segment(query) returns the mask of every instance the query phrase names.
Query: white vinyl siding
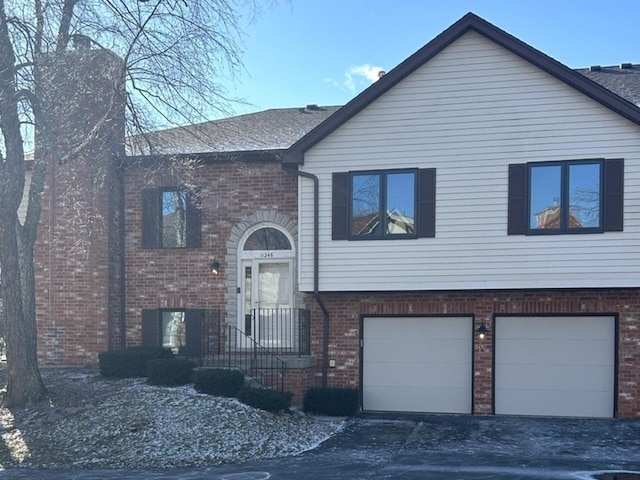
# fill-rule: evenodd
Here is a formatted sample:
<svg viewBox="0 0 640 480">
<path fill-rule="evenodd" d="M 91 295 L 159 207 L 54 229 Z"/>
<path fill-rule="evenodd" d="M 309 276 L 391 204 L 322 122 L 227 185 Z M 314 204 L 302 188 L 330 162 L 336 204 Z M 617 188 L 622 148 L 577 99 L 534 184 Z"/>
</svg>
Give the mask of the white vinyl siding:
<svg viewBox="0 0 640 480">
<path fill-rule="evenodd" d="M 306 152 L 302 170 L 318 175 L 320 206 L 320 291 L 448 290 L 453 289 L 623 287 L 640 285 L 640 258 L 637 254 L 640 230 L 640 128 L 534 66 L 474 32 L 467 33 Z M 624 158 L 624 231 L 582 235 L 507 236 L 508 165 L 516 163 L 589 159 L 596 158 Z M 331 173 L 388 168 L 436 168 L 436 238 L 389 241 L 331 241 Z M 300 289 L 313 290 L 313 190 L 311 180 L 300 178 Z"/>
<path fill-rule="evenodd" d="M 448 413 L 471 413 L 472 395 L 472 319 L 468 317 L 366 317 L 363 321 L 363 354 L 362 365 L 363 411 L 382 411 Z"/>
<path fill-rule="evenodd" d="M 586 316 L 564 317 L 543 316 L 539 317 L 497 317 L 495 325 L 495 414 L 560 416 L 612 417 L 614 412 L 615 356 L 615 318 L 605 316 Z"/>
</svg>

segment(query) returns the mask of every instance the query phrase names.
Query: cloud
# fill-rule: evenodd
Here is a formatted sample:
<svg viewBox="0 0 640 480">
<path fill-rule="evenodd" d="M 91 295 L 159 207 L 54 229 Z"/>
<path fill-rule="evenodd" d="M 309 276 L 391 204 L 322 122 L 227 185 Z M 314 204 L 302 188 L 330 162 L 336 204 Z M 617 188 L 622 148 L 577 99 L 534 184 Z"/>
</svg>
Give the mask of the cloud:
<svg viewBox="0 0 640 480">
<path fill-rule="evenodd" d="M 367 87 L 379 79 L 379 73 L 384 70 L 383 68 L 375 65 L 367 64 L 361 64 L 363 65 L 352 66 L 345 72 L 343 81 L 339 81 L 330 78 L 325 81 L 337 87 L 345 87 L 352 93 L 356 93 Z"/>
</svg>

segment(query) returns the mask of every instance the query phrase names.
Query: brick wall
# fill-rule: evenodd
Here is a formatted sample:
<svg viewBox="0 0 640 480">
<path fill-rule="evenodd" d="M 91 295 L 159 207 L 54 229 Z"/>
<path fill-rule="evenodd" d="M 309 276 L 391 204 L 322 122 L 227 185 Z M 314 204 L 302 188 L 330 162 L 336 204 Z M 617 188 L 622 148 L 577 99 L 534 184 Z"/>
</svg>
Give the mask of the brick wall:
<svg viewBox="0 0 640 480">
<path fill-rule="evenodd" d="M 429 293 L 323 294 L 322 298 L 331 314 L 328 359 L 336 359 L 336 368 L 328 368 L 328 387 L 359 387 L 360 364 L 359 351 L 361 315 L 439 315 L 448 314 L 473 315 L 475 329 L 483 323 L 490 329 L 484 341 L 474 337 L 474 388 L 473 397 L 475 414 L 492 414 L 493 353 L 492 349 L 493 315 L 516 314 L 549 315 L 558 314 L 617 314 L 619 319 L 618 360 L 618 396 L 617 411 L 619 417 L 640 417 L 640 291 L 631 289 L 613 290 L 567 291 L 488 291 Z M 321 386 L 322 363 L 326 360 L 322 357 L 322 312 L 310 297 L 306 303 L 312 307 L 313 343 L 313 353 L 318 356 L 315 385 Z"/>
<path fill-rule="evenodd" d="M 179 180 L 164 169 L 153 170 L 144 165 L 128 168 L 125 173 L 126 231 L 126 336 L 129 346 L 141 343 L 141 309 L 176 308 L 198 308 L 222 310 L 224 321 L 236 321 L 225 317 L 227 297 L 235 298 L 236 284 L 228 284 L 227 277 L 235 278 L 236 262 L 228 262 L 227 245 L 233 229 L 243 219 L 261 211 L 279 211 L 293 219 L 297 218 L 297 178 L 283 172 L 276 161 L 268 161 L 243 164 L 232 161 L 217 161 L 198 168 L 195 175 L 202 194 L 202 243 L 199 249 L 142 249 L 141 192 L 143 188 L 178 186 Z M 218 276 L 211 275 L 209 266 L 215 257 L 222 263 Z"/>
</svg>

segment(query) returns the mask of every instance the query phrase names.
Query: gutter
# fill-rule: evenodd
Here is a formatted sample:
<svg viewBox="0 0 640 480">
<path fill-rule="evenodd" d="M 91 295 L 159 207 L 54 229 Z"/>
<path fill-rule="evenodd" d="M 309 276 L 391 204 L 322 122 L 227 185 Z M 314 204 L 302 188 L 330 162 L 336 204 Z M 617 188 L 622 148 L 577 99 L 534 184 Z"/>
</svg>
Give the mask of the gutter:
<svg viewBox="0 0 640 480">
<path fill-rule="evenodd" d="M 314 186 L 314 199 L 313 256 L 314 286 L 314 295 L 315 299 L 322 311 L 323 315 L 323 334 L 322 353 L 323 357 L 322 368 L 322 388 L 327 388 L 328 368 L 329 332 L 329 324 L 330 316 L 319 291 L 319 181 L 316 175 L 296 169 L 290 169 L 286 168 L 285 164 L 281 163 L 281 166 L 284 172 L 301 177 L 312 179 Z"/>
</svg>

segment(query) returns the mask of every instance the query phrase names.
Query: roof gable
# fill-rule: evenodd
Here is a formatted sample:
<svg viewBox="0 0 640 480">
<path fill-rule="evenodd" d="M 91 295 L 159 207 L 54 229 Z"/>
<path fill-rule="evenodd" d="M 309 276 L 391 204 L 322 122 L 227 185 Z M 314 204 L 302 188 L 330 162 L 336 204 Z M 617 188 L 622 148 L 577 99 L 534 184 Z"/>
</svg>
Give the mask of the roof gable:
<svg viewBox="0 0 640 480">
<path fill-rule="evenodd" d="M 305 152 L 357 114 L 374 101 L 470 30 L 476 32 L 572 87 L 613 111 L 635 123 L 640 125 L 640 109 L 633 104 L 604 87 L 523 42 L 472 13 L 468 13 L 458 21 L 377 81 L 291 146 L 282 156 L 282 163 L 303 164 Z"/>
</svg>

